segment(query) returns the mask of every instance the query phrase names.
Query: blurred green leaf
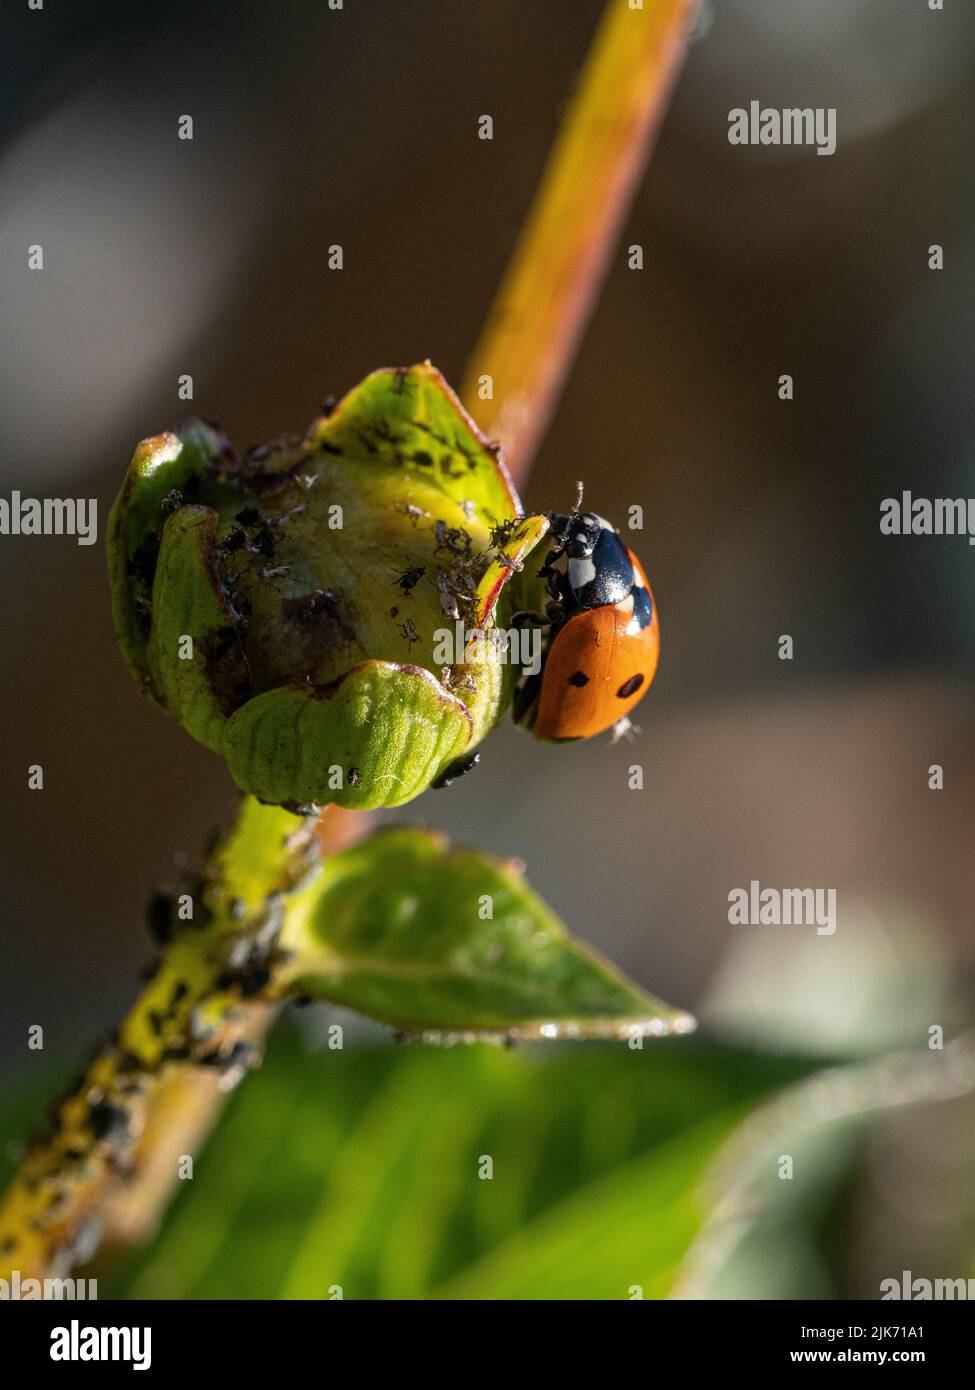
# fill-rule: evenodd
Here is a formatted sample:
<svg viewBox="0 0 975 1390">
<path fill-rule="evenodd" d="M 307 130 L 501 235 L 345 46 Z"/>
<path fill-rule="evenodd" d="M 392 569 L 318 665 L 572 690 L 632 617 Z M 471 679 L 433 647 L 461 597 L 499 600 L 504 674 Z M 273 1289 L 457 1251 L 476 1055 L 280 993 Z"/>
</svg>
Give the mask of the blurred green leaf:
<svg viewBox="0 0 975 1390">
<path fill-rule="evenodd" d="M 0 1193 L 4 1190 L 18 1168 L 30 1136 L 42 1123 L 55 1099 L 66 1087 L 71 1075 L 71 1067 L 62 1059 L 54 1060 L 44 1051 L 29 1053 L 30 1063 L 13 1081 L 6 1084 L 0 1103 Z"/>
<path fill-rule="evenodd" d="M 524 880 L 517 866 L 478 851 L 452 847 L 440 833 L 406 828 L 387 830 L 329 860 L 313 883 L 290 900 L 280 944 L 295 957 L 283 976 L 291 990 L 342 1005 L 401 1028 L 423 1033 L 478 1034 L 510 1033 L 522 1037 L 663 1035 L 691 1031 L 693 1019 L 645 993 L 589 948 L 574 939 Z"/>
<path fill-rule="evenodd" d="M 111 1297 L 328 1299 L 339 1286 L 344 1299 L 499 1298 L 627 1299 L 637 1284 L 646 1298 L 663 1296 L 703 1217 L 698 1181 L 716 1146 L 760 1096 L 800 1074 L 796 1064 L 674 1043 L 642 1050 L 619 1044 L 577 1050 L 528 1047 L 514 1053 L 486 1047 L 323 1050 L 309 1056 L 289 1026 L 280 1028 L 264 1066 L 232 1100 L 229 1112 L 173 1206 L 155 1245 L 103 1289 Z M 481 1179 L 485 1157 L 492 1159 L 493 1177 Z"/>
</svg>

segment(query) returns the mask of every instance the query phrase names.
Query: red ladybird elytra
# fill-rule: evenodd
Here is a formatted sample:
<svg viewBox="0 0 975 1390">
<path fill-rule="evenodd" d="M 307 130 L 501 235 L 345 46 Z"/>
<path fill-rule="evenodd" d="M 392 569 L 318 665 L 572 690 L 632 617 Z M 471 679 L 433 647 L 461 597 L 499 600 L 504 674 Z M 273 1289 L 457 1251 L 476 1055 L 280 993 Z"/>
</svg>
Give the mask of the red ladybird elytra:
<svg viewBox="0 0 975 1390">
<path fill-rule="evenodd" d="M 568 516 L 551 516 L 554 545 L 541 571 L 558 608 L 536 693 L 527 720 L 535 737 L 555 741 L 589 738 L 623 721 L 647 691 L 657 669 L 660 642 L 657 609 L 643 569 L 635 554 L 626 548 L 611 524 L 594 513 L 573 513 Z M 568 558 L 564 571 L 554 566 L 563 554 Z"/>
</svg>

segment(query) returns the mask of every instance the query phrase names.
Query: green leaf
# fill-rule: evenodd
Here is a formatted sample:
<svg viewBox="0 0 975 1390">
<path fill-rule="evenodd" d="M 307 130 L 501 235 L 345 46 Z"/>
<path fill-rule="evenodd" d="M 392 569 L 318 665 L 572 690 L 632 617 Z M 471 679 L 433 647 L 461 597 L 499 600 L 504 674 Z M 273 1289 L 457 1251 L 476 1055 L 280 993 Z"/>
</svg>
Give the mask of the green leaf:
<svg viewBox="0 0 975 1390">
<path fill-rule="evenodd" d="M 468 1300 L 572 1299 L 580 1297 L 583 1282 L 600 1291 L 588 1296 L 607 1297 L 665 1299 L 673 1283 L 675 1271 L 702 1222 L 702 1203 L 698 1189 L 716 1149 L 731 1127 L 726 1113 L 695 1126 L 635 1158 L 561 1202 L 439 1289 L 437 1297 Z M 652 1222 L 633 1219 L 641 1210 L 655 1213 Z"/>
<path fill-rule="evenodd" d="M 455 1050 L 358 1047 L 347 1029 L 344 1048 L 307 1054 L 289 1026 L 277 1032 L 264 1067 L 232 1098 L 230 1110 L 178 1196 L 153 1247 L 99 1291 L 109 1297 L 329 1299 L 340 1288 L 345 1299 L 502 1298 L 628 1299 L 637 1284 L 647 1299 L 666 1295 L 680 1262 L 706 1214 L 698 1179 L 718 1145 L 759 1098 L 812 1066 L 712 1048 L 700 1050 L 692 1040 L 640 1051 L 619 1043 L 565 1051 L 531 1046 L 513 1053 L 480 1046 Z M 481 1179 L 483 1155 L 493 1158 L 493 1177 Z"/>
<path fill-rule="evenodd" d="M 327 861 L 313 883 L 290 900 L 280 945 L 295 955 L 284 974 L 291 991 L 335 1002 L 411 1032 L 473 1035 L 505 1033 L 523 1037 L 597 1037 L 690 1032 L 694 1025 L 690 1016 L 644 993 L 588 947 L 575 940 L 525 882 L 517 866 L 477 851 L 451 847 L 440 833 L 405 828 L 387 830 Z"/>
</svg>

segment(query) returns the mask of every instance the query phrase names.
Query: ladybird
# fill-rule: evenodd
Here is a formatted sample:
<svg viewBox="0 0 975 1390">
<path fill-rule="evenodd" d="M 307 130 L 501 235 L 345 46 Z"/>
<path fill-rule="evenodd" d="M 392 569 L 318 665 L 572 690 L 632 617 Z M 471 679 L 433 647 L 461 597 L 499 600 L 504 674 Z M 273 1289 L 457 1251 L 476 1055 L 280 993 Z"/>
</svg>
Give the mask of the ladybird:
<svg viewBox="0 0 975 1390">
<path fill-rule="evenodd" d="M 568 515 L 549 514 L 553 544 L 539 575 L 547 580 L 551 626 L 541 672 L 536 679 L 526 720 L 535 736 L 548 742 L 588 738 L 621 723 L 644 695 L 653 680 L 659 658 L 659 622 L 652 594 L 638 557 L 624 545 L 612 523 L 592 512 L 574 512 Z"/>
</svg>

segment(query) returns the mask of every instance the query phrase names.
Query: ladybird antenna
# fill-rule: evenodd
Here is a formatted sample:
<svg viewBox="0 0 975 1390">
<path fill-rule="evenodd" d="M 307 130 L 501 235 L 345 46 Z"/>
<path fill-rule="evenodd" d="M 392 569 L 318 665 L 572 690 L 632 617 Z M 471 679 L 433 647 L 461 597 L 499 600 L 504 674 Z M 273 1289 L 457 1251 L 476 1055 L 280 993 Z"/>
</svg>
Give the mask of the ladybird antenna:
<svg viewBox="0 0 975 1390">
<path fill-rule="evenodd" d="M 576 496 L 574 504 L 571 510 L 571 515 L 577 515 L 581 511 L 584 491 L 584 484 L 582 480 L 576 482 Z"/>
</svg>

